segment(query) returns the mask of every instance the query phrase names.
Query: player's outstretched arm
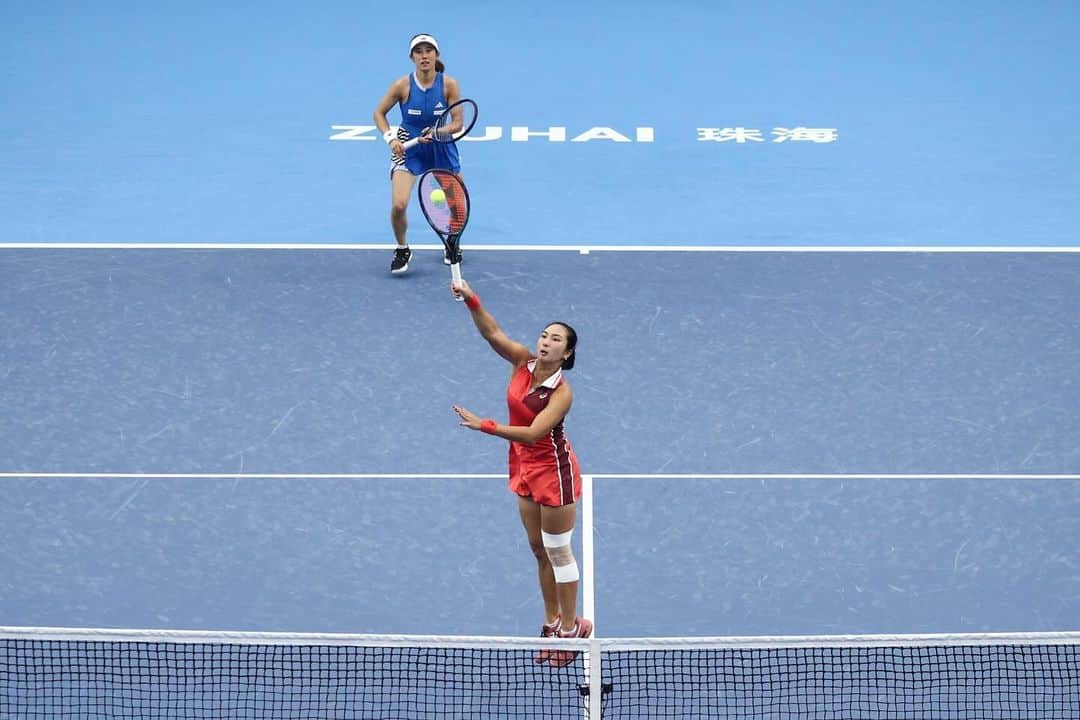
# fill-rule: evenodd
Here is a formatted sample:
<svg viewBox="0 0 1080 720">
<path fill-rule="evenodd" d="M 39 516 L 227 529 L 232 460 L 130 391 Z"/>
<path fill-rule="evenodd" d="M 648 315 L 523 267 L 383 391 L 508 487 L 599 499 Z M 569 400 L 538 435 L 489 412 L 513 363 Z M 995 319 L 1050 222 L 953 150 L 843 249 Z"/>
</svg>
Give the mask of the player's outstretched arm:
<svg viewBox="0 0 1080 720">
<path fill-rule="evenodd" d="M 464 407 L 453 404 L 452 408 L 460 417 L 460 425 L 473 430 L 478 430 L 501 438 L 531 445 L 550 434 L 551 430 L 566 417 L 572 403 L 572 391 L 567 383 L 562 383 L 555 390 L 547 407 L 538 414 L 530 426 L 517 426 L 497 423 L 493 420 L 482 418 Z"/>
<path fill-rule="evenodd" d="M 499 355 L 515 366 L 527 362 L 532 356 L 530 350 L 525 346 L 507 337 L 491 314 L 481 305 L 479 297 L 472 289 L 464 279 L 458 284 L 452 284 L 451 289 L 454 294 L 463 297 L 476 327 L 480 334 Z"/>
</svg>

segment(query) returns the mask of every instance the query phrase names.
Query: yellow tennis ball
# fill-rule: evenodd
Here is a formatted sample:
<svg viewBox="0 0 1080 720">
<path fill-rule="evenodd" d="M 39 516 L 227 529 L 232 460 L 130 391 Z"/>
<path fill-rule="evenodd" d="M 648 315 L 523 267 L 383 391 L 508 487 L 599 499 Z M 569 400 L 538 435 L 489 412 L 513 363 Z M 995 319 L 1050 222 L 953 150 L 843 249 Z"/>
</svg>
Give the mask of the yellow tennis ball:
<svg viewBox="0 0 1080 720">
<path fill-rule="evenodd" d="M 438 205 L 445 203 L 446 199 L 445 192 L 441 189 L 436 189 L 430 192 L 430 198 L 432 202 Z"/>
</svg>

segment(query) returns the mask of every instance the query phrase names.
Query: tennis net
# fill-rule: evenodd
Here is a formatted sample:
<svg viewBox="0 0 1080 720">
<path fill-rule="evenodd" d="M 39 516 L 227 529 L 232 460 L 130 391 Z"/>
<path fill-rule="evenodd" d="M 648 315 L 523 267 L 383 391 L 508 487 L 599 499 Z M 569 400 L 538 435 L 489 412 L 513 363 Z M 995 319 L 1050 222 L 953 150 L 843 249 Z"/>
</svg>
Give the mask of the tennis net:
<svg viewBox="0 0 1080 720">
<path fill-rule="evenodd" d="M 0 628 L 0 718 L 409 718 L 821 718 L 1080 718 L 1080 633 L 734 638 L 589 639 L 558 642 L 581 653 L 562 669 L 535 663 L 536 652 L 552 643 L 535 638 L 514 638 Z"/>
</svg>

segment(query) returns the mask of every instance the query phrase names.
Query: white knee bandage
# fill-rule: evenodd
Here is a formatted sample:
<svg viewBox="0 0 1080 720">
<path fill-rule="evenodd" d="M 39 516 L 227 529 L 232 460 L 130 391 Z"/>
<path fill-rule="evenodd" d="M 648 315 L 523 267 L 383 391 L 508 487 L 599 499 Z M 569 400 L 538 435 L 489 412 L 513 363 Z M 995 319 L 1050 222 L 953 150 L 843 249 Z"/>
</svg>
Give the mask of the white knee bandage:
<svg viewBox="0 0 1080 720">
<path fill-rule="evenodd" d="M 542 531 L 542 538 L 545 549 L 552 564 L 555 579 L 557 583 L 564 583 L 575 582 L 579 580 L 579 569 L 573 554 L 571 543 L 573 530 L 558 534 L 551 534 Z"/>
</svg>

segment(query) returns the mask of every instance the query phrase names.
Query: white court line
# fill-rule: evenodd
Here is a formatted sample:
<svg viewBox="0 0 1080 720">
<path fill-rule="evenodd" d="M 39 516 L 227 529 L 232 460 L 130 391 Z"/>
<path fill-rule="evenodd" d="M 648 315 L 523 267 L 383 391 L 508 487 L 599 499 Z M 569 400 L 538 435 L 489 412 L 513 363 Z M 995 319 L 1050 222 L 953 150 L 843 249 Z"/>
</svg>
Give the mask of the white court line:
<svg viewBox="0 0 1080 720">
<path fill-rule="evenodd" d="M 1080 253 L 1080 246 L 843 246 L 729 245 L 561 245 L 468 245 L 464 248 L 470 251 L 510 251 L 575 252 L 586 254 L 594 252 L 767 253 L 829 253 L 833 252 L 850 253 Z M 216 243 L 94 243 L 0 242 L 0 249 L 98 249 L 121 250 L 175 250 L 179 249 L 202 250 L 390 250 L 395 246 L 386 243 L 378 244 Z M 443 251 L 442 244 L 410 244 L 413 249 Z"/>
<path fill-rule="evenodd" d="M 750 473 L 710 474 L 642 474 L 620 473 L 618 474 L 592 474 L 593 479 L 653 479 L 668 480 L 672 479 L 737 480 L 753 479 L 772 480 L 864 480 L 881 479 L 904 480 L 998 480 L 1003 479 L 1026 480 L 1080 480 L 1080 474 L 1035 474 L 1013 473 L 926 473 L 922 474 L 872 473 L 835 473 L 831 474 L 809 473 L 758 474 Z"/>
<path fill-rule="evenodd" d="M 292 473 L 109 473 L 105 472 L 89 473 L 64 472 L 58 473 L 40 473 L 0 472 L 0 478 L 69 479 L 195 479 L 284 479 L 329 480 L 346 479 L 350 480 L 411 479 L 506 479 L 506 473 L 481 474 L 473 473 L 336 473 L 322 474 Z"/>
<path fill-rule="evenodd" d="M 595 619 L 594 546 L 594 524 L 592 475 L 582 475 L 582 567 L 583 571 L 582 596 L 582 615 L 591 620 Z"/>
<path fill-rule="evenodd" d="M 1080 474 L 971 473 L 923 474 L 869 473 L 835 473 L 831 474 L 811 473 L 704 473 L 688 474 L 666 473 L 661 474 L 635 473 L 597 474 L 588 475 L 591 480 L 617 480 L 632 479 L 655 480 L 923 480 L 1056 480 L 1073 481 L 1080 480 Z M 68 472 L 7 472 L 0 472 L 0 479 L 202 479 L 210 480 L 231 479 L 364 480 L 400 479 L 506 479 L 505 473 L 256 473 L 148 473 Z"/>
</svg>

